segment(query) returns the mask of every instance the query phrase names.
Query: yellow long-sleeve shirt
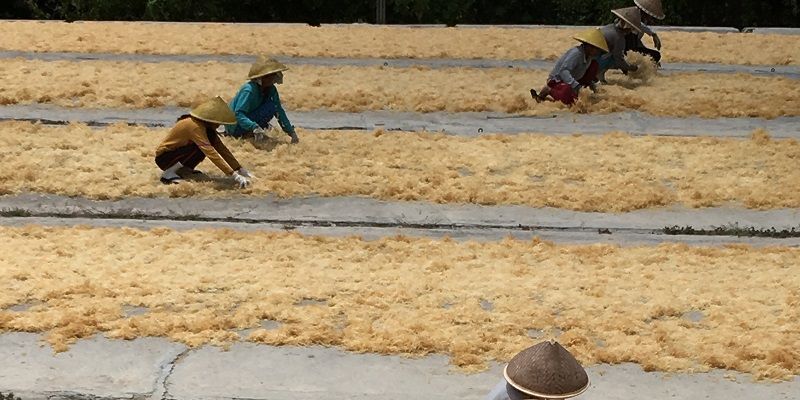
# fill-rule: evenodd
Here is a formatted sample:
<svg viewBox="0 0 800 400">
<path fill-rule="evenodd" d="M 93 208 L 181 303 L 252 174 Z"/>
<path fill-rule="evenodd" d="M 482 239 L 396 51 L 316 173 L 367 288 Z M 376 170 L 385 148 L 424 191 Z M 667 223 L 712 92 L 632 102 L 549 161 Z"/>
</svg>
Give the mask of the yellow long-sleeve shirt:
<svg viewBox="0 0 800 400">
<path fill-rule="evenodd" d="M 241 168 L 239 163 L 215 132 L 208 133 L 205 126 L 201 122 L 191 117 L 182 119 L 172 128 L 167 136 L 161 143 L 156 150 L 156 156 L 188 145 L 194 142 L 208 158 L 221 170 L 228 175 Z"/>
</svg>

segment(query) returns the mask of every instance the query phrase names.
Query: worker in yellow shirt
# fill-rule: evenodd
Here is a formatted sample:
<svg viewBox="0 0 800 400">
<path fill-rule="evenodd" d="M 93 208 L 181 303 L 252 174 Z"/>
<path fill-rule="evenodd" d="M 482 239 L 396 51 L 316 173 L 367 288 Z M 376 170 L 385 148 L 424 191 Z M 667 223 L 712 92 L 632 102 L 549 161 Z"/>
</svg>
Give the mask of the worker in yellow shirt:
<svg viewBox="0 0 800 400">
<path fill-rule="evenodd" d="M 244 188 L 250 185 L 253 176 L 244 168 L 240 164 L 218 136 L 216 129 L 223 124 L 236 124 L 236 118 L 232 110 L 222 98 L 216 97 L 194 108 L 189 114 L 181 116 L 176 124 L 158 147 L 156 151 L 155 162 L 162 171 L 161 182 L 165 184 L 178 183 L 181 179 L 202 174 L 194 168 L 207 157 L 221 170 L 227 175 L 232 176 L 239 188 Z"/>
</svg>

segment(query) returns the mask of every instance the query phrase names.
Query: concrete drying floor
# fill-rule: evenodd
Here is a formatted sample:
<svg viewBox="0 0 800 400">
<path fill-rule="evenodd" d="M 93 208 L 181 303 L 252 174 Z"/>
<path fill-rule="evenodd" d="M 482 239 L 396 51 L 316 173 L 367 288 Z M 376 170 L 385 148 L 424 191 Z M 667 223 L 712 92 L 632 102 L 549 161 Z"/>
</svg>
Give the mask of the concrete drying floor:
<svg viewBox="0 0 800 400">
<path fill-rule="evenodd" d="M 304 65 L 334 67 L 343 66 L 382 66 L 396 68 L 423 67 L 438 68 L 453 68 L 457 67 L 474 68 L 509 68 L 549 70 L 554 66 L 554 61 L 540 60 L 500 60 L 429 58 L 337 58 L 280 56 L 278 60 L 289 65 Z M 155 63 L 168 62 L 202 63 L 212 61 L 220 62 L 250 64 L 257 58 L 251 55 L 175 55 L 141 54 L 88 53 L 66 52 L 48 52 L 0 51 L 0 59 L 22 58 L 32 60 L 55 61 L 107 61 Z M 795 79 L 800 78 L 800 66 L 766 65 L 736 65 L 712 63 L 674 63 L 664 62 L 661 71 L 665 73 L 688 72 L 729 73 L 744 73 L 765 76 L 781 76 Z"/>
<path fill-rule="evenodd" d="M 242 342 L 225 351 L 211 346 L 188 350 L 184 345 L 156 338 L 119 341 L 96 337 L 78 342 L 67 352 L 56 354 L 34 333 L 5 333 L 0 340 L 0 393 L 13 392 L 24 399 L 363 399 L 481 399 L 503 377 L 499 364 L 484 373 L 466 375 L 454 372 L 443 355 L 413 360 L 398 357 L 348 353 L 328 348 L 273 347 Z M 360 235 L 369 240 L 397 234 L 495 241 L 510 236 L 525 238 L 536 237 L 562 243 L 654 244 L 664 242 L 681 242 L 694 245 L 745 243 L 757 246 L 800 246 L 800 239 L 741 238 L 716 236 L 665 236 L 658 231 L 669 225 L 709 228 L 734 224 L 744 227 L 788 229 L 800 227 L 800 210 L 755 211 L 736 208 L 691 209 L 669 208 L 621 214 L 586 213 L 521 207 L 450 206 L 421 203 L 388 203 L 364 198 L 244 199 L 223 200 L 169 199 L 130 199 L 102 202 L 56 196 L 34 194 L 0 198 L 0 225 L 91 226 L 192 229 L 200 227 L 222 227 L 240 230 L 292 231 L 330 236 Z M 327 112 L 289 112 L 294 124 L 306 129 L 423 130 L 470 136 L 491 133 L 603 134 L 615 130 L 640 135 L 747 137 L 757 128 L 767 129 L 773 138 L 800 138 L 800 118 L 746 119 L 657 118 L 634 112 L 603 115 L 560 113 L 545 117 L 521 117 L 491 113 L 427 114 L 372 111 L 358 114 Z M 678 399 L 800 399 L 800 379 L 780 383 L 754 382 L 751 376 L 721 371 L 699 374 L 646 373 L 634 364 L 612 366 L 604 365 L 588 368 L 593 387 L 579 399 L 609 400 L 639 398 L 658 400 Z M 0 119 L 43 120 L 50 123 L 77 121 L 99 126 L 123 122 L 169 127 L 184 110 L 175 108 L 140 110 L 94 110 L 37 105 L 0 107 Z M 553 63 L 542 61 L 415 59 L 360 59 L 284 58 L 289 64 L 329 66 L 347 65 L 399 67 L 403 66 L 548 69 Z M 249 56 L 172 56 L 60 53 L 0 52 L 0 57 L 46 60 L 101 60 L 155 62 L 253 62 Z M 800 78 L 800 68 L 793 66 L 738 66 L 718 64 L 667 64 L 663 72 L 703 71 Z M 797 34 L 795 30 L 777 32 L 758 28 L 753 32 Z"/>
<path fill-rule="evenodd" d="M 244 343 L 235 344 L 227 351 L 211 346 L 191 350 L 182 345 L 156 338 L 121 341 L 95 337 L 77 342 L 69 351 L 54 355 L 49 347 L 41 347 L 39 334 L 13 333 L 0 336 L 0 383 L 0 391 L 12 391 L 25 400 L 54 399 L 182 399 L 209 400 L 236 399 L 307 400 L 316 399 L 341 400 L 383 398 L 388 400 L 423 399 L 482 399 L 502 378 L 502 366 L 496 365 L 486 372 L 468 375 L 453 372 L 445 356 L 435 356 L 418 359 L 350 353 L 319 347 L 274 347 Z M 800 379 L 778 383 L 754 382 L 750 376 L 722 371 L 699 374 L 669 374 L 644 372 L 637 365 L 626 364 L 614 366 L 603 365 L 588 368 L 592 387 L 579 400 L 627 400 L 633 397 L 652 400 L 699 399 L 747 400 L 751 399 L 796 400 L 800 391 Z"/>
<path fill-rule="evenodd" d="M 737 208 L 684 209 L 679 207 L 645 210 L 616 214 L 579 212 L 554 209 L 540 209 L 518 206 L 443 205 L 418 202 L 387 202 L 361 197 L 275 199 L 271 198 L 239 198 L 220 200 L 131 198 L 115 201 L 97 201 L 53 195 L 28 194 L 0 197 L 0 210 L 8 217 L 0 219 L 0 224 L 11 226 L 29 225 L 62 226 L 82 225 L 150 228 L 164 226 L 179 229 L 221 227 L 250 231 L 280 231 L 291 230 L 306 234 L 337 236 L 359 235 L 369 240 L 398 234 L 432 237 L 448 236 L 456 239 L 499 240 L 509 236 L 520 238 L 536 237 L 560 243 L 611 243 L 633 245 L 679 242 L 696 245 L 719 245 L 737 243 L 756 245 L 800 246 L 800 238 L 775 239 L 726 236 L 676 236 L 663 234 L 662 229 L 668 226 L 691 226 L 696 229 L 712 229 L 716 227 L 735 226 L 760 229 L 800 229 L 800 210 L 792 209 L 762 211 Z"/>
<path fill-rule="evenodd" d="M 748 138 L 755 129 L 766 129 L 773 138 L 800 138 L 800 117 L 784 117 L 773 119 L 737 118 L 706 119 L 694 117 L 686 118 L 656 117 L 637 112 L 629 112 L 598 115 L 591 115 L 563 112 L 541 117 L 528 117 L 497 113 L 420 113 L 377 111 L 353 113 L 322 111 L 287 111 L 294 126 L 307 129 L 369 130 L 380 129 L 390 130 L 444 132 L 450 134 L 469 136 L 478 136 L 484 133 L 540 133 L 557 135 L 586 134 L 604 134 L 609 132 L 620 131 L 636 135 L 736 137 Z M 69 122 L 81 122 L 95 126 L 104 126 L 117 123 L 129 123 L 150 126 L 171 126 L 179 115 L 186 113 L 185 109 L 170 107 L 151 109 L 93 109 L 65 108 L 48 104 L 0 106 L 0 120 L 24 120 L 55 124 L 63 124 Z"/>
</svg>

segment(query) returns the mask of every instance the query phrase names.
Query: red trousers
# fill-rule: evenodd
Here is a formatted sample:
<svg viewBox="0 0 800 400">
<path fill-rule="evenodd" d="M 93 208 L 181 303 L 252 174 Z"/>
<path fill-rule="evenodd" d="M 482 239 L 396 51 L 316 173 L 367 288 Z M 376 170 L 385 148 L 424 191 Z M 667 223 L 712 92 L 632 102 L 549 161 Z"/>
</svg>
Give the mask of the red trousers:
<svg viewBox="0 0 800 400">
<path fill-rule="evenodd" d="M 556 100 L 568 105 L 574 104 L 578 97 L 577 92 L 573 91 L 572 87 L 568 84 L 563 82 L 558 82 L 554 80 L 550 80 L 547 85 L 551 90 L 550 95 Z M 597 80 L 597 74 L 599 69 L 599 65 L 596 60 L 592 60 L 584 76 L 578 79 L 579 84 L 582 86 L 587 87 Z"/>
</svg>

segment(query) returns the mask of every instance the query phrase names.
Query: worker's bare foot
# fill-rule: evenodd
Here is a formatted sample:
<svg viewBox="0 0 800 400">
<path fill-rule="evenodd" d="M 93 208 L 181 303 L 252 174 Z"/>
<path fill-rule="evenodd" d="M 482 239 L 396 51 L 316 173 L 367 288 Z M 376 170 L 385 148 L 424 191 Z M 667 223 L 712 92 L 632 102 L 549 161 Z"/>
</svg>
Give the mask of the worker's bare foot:
<svg viewBox="0 0 800 400">
<path fill-rule="evenodd" d="M 534 89 L 530 89 L 530 93 L 533 99 L 538 103 L 540 103 L 544 101 L 544 100 Z"/>
</svg>

